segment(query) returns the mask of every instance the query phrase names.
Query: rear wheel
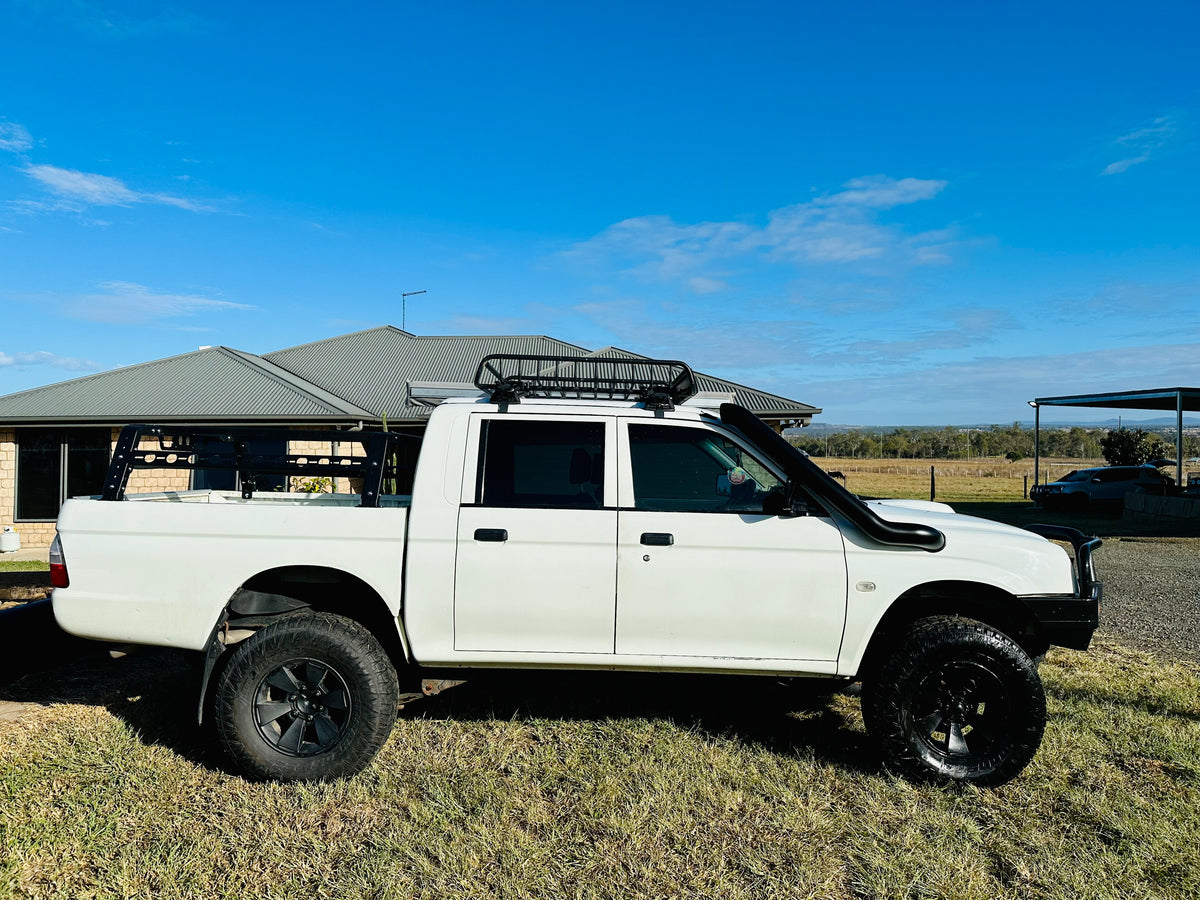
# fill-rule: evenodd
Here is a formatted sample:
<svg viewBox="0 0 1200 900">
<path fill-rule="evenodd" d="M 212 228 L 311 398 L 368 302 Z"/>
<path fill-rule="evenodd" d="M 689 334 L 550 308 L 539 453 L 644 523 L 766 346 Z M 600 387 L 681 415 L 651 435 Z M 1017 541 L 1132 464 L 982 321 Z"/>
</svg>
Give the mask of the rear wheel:
<svg viewBox="0 0 1200 900">
<path fill-rule="evenodd" d="M 368 764 L 387 739 L 395 720 L 398 701 L 397 676 L 388 656 L 372 634 L 356 622 L 328 613 L 291 615 L 265 627 L 237 645 L 217 684 L 214 716 L 220 743 L 238 770 L 253 778 L 301 781 L 336 778 L 355 774 Z"/>
<path fill-rule="evenodd" d="M 1014 640 L 984 623 L 960 617 L 940 616 L 916 621 L 863 690 L 863 713 L 869 731 L 879 740 L 886 763 L 906 775 L 923 780 L 971 782 L 980 785 L 997 785 L 1011 780 L 1025 768 L 1040 746 L 1045 724 L 1045 695 L 1033 661 Z"/>
</svg>

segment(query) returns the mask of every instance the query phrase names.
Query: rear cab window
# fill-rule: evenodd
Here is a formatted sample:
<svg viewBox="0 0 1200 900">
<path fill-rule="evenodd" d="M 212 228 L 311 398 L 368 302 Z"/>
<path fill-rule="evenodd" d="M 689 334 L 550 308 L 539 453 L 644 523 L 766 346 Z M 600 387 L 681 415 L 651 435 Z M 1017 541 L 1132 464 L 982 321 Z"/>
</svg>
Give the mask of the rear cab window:
<svg viewBox="0 0 1200 900">
<path fill-rule="evenodd" d="M 554 508 L 583 509 L 604 507 L 605 457 L 606 426 L 604 421 L 574 421 L 545 417 L 540 419 L 488 418 L 480 421 L 478 437 L 478 461 L 472 503 L 485 507 Z"/>
</svg>

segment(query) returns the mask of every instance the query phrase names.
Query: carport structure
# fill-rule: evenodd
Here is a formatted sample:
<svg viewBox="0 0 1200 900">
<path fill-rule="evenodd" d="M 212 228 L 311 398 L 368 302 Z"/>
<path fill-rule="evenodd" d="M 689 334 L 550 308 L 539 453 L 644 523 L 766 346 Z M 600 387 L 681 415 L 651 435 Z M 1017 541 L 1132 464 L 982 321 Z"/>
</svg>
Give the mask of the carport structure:
<svg viewBox="0 0 1200 900">
<path fill-rule="evenodd" d="M 1040 410 L 1042 406 L 1153 410 L 1174 411 L 1176 415 L 1176 485 L 1183 485 L 1183 412 L 1200 412 L 1200 388 L 1173 387 L 1140 391 L 1115 392 L 1038 398 L 1029 402 L 1035 411 L 1035 484 L 1038 483 L 1040 455 Z"/>
</svg>

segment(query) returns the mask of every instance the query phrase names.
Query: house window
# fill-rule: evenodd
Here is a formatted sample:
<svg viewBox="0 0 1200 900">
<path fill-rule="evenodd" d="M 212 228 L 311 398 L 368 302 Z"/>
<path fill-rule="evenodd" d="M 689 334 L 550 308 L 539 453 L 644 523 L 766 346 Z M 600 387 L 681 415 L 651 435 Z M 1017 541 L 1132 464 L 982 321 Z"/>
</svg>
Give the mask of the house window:
<svg viewBox="0 0 1200 900">
<path fill-rule="evenodd" d="M 15 521 L 52 521 L 56 519 L 62 502 L 70 497 L 93 495 L 101 492 L 110 459 L 110 431 L 106 429 L 18 429 L 17 436 L 16 502 Z"/>
</svg>

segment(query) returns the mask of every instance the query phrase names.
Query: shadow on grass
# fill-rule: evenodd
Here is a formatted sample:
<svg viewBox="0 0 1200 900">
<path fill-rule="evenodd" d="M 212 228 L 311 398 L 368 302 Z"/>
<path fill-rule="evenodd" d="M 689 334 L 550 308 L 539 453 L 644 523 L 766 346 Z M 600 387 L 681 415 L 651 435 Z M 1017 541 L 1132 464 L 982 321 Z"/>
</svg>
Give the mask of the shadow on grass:
<svg viewBox="0 0 1200 900">
<path fill-rule="evenodd" d="M 841 683 L 748 676 L 589 672 L 480 670 L 459 673 L 468 683 L 410 705 L 401 714 L 400 728 L 407 717 L 463 722 L 536 719 L 589 722 L 643 718 L 666 721 L 703 735 L 739 740 L 786 756 L 803 755 L 852 771 L 876 773 L 882 770 L 873 742 L 862 732 L 848 727 L 843 714 L 834 708 L 832 693 Z M 208 729 L 195 724 L 199 684 L 199 654 L 145 647 L 117 660 L 109 657 L 106 645 L 71 638 L 59 631 L 57 636 L 44 639 L 40 649 L 19 668 L 10 665 L 0 673 L 0 700 L 43 705 L 76 704 L 104 707 L 130 727 L 145 744 L 162 746 L 197 764 L 215 771 L 228 771 Z M 47 642 L 61 644 L 61 651 L 47 652 Z"/>
<path fill-rule="evenodd" d="M 213 768 L 217 756 L 195 722 L 199 681 L 198 654 L 159 648 L 140 648 L 124 658 L 112 659 L 107 644 L 71 637 L 56 626 L 48 602 L 21 607 L 19 616 L 6 612 L 2 624 L 9 647 L 0 661 L 0 700 L 37 705 L 75 704 L 103 707 L 128 724 L 145 743 L 165 746 L 190 759 Z"/>
<path fill-rule="evenodd" d="M 807 756 L 854 772 L 877 773 L 883 770 L 874 743 L 863 731 L 852 729 L 834 703 L 841 682 L 756 676 L 640 673 L 482 670 L 470 673 L 466 684 L 410 706 L 404 713 L 427 719 L 463 721 L 511 720 L 601 721 L 635 719 L 662 720 L 694 733 L 740 741 L 786 756 Z"/>
</svg>

